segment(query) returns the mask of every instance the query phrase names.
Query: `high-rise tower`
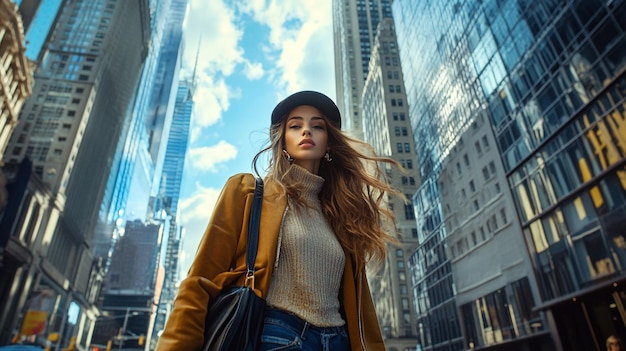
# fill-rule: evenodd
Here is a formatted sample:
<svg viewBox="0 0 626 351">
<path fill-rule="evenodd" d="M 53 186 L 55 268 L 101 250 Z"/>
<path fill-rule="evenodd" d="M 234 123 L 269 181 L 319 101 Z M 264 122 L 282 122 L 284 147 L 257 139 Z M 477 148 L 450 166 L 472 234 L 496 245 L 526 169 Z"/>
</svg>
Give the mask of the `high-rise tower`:
<svg viewBox="0 0 626 351">
<path fill-rule="evenodd" d="M 26 101 L 20 115 L 20 121 L 5 153 L 7 162 L 18 163 L 27 158 L 32 160 L 33 173 L 49 191 L 50 200 L 61 213 L 53 219 L 33 217 L 32 227 L 25 227 L 34 237 L 24 242 L 26 249 L 38 243 L 29 265 L 20 268 L 20 274 L 14 277 L 29 284 L 18 302 L 21 308 L 30 295 L 43 292 L 59 303 L 50 306 L 48 332 L 64 330 L 61 342 L 67 343 L 72 335 L 77 335 L 79 330 L 88 330 L 95 317 L 93 286 L 95 265 L 91 250 L 94 229 L 116 147 L 133 101 L 149 41 L 150 16 L 147 0 L 115 1 L 94 0 L 66 2 L 55 20 L 51 34 L 47 38 L 36 73 L 32 96 Z M 46 212 L 34 206 L 26 214 Z M 77 338 L 80 345 L 85 345 L 84 333 Z M 10 322 L 19 323 L 17 316 Z"/>
<path fill-rule="evenodd" d="M 384 17 L 391 17 L 391 0 L 353 0 L 349 1 L 333 0 L 333 17 L 335 61 L 337 104 L 345 119 L 344 126 L 346 131 L 359 139 L 363 139 L 363 124 L 361 114 L 361 96 L 367 75 L 369 62 L 378 24 Z"/>
<path fill-rule="evenodd" d="M 609 334 L 624 334 L 626 317 L 623 312 L 626 271 L 625 221 L 626 201 L 626 151 L 624 147 L 626 40 L 626 4 L 622 1 L 570 0 L 532 1 L 476 1 L 449 2 L 396 0 L 393 9 L 423 185 L 414 197 L 420 240 L 412 268 L 418 285 L 426 288 L 416 291 L 416 299 L 426 301 L 423 317 L 435 316 L 454 296 L 456 285 L 445 293 L 429 282 L 434 275 L 448 277 L 452 261 L 472 262 L 465 257 L 473 253 L 471 229 L 480 239 L 480 228 L 470 222 L 468 234 L 446 220 L 446 205 L 451 206 L 449 214 L 463 212 L 444 193 L 450 183 L 441 182 L 452 175 L 458 161 L 467 177 L 455 182 L 453 189 L 470 191 L 469 177 L 485 172 L 483 184 L 493 191 L 503 175 L 512 197 L 523 240 L 534 272 L 536 294 L 513 281 L 501 289 L 489 292 L 467 286 L 463 292 L 476 294 L 472 300 L 466 294 L 458 312 L 463 328 L 463 339 L 454 349 L 494 348 L 527 342 L 530 349 L 600 350 Z M 452 329 L 438 327 L 449 321 L 448 314 L 428 324 L 426 349 L 447 351 Z M 487 214 L 484 229 L 489 225 L 496 234 L 489 245 L 497 241 L 503 224 L 512 219 L 498 215 L 494 219 L 483 208 L 495 204 L 477 202 L 479 215 Z M 469 166 L 464 166 L 463 153 L 478 155 L 479 147 L 484 155 L 483 132 L 491 148 L 495 142 L 499 157 L 492 160 L 494 167 L 482 159 L 469 159 Z M 552 347 L 544 339 L 531 341 L 523 333 L 541 328 L 551 334 Z M 534 303 L 533 308 L 519 311 L 510 302 L 524 300 Z M 489 125 L 480 132 L 471 132 L 476 122 Z M 530 329 L 516 328 L 526 315 Z M 535 312 L 544 313 L 546 320 L 532 320 Z M 472 166 L 486 167 L 484 171 L 474 173 Z M 475 270 L 483 269 L 476 259 Z M 494 246 L 493 255 L 502 253 Z M 500 275 L 511 274 L 504 268 Z"/>
<path fill-rule="evenodd" d="M 406 173 L 387 165 L 385 170 L 387 178 L 395 188 L 401 190 L 409 200 L 419 185 L 413 136 L 408 117 L 408 109 L 401 67 L 392 65 L 392 61 L 399 62 L 399 56 L 392 17 L 386 17 L 379 22 L 369 64 L 367 77 L 362 95 L 362 113 L 364 140 L 374 147 L 376 154 L 392 158 L 402 165 Z M 397 219 L 390 227 L 395 229 L 400 245 L 390 245 L 386 260 L 379 271 L 370 273 L 371 290 L 387 348 L 402 350 L 414 347 L 417 343 L 417 326 L 415 309 L 410 287 L 409 260 L 417 245 L 417 229 L 412 204 L 397 198 L 389 199 L 388 205 Z"/>
</svg>

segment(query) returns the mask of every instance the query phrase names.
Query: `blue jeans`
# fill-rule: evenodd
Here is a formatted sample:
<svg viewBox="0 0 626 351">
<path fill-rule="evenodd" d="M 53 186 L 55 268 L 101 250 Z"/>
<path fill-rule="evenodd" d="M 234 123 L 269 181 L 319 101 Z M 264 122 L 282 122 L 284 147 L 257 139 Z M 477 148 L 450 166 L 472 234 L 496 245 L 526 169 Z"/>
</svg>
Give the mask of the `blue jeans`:
<svg viewBox="0 0 626 351">
<path fill-rule="evenodd" d="M 274 308 L 267 308 L 265 311 L 264 324 L 261 340 L 260 351 L 288 350 L 321 351 L 335 351 L 350 350 L 350 343 L 345 326 L 335 327 L 320 327 L 314 326 L 293 314 Z"/>
</svg>

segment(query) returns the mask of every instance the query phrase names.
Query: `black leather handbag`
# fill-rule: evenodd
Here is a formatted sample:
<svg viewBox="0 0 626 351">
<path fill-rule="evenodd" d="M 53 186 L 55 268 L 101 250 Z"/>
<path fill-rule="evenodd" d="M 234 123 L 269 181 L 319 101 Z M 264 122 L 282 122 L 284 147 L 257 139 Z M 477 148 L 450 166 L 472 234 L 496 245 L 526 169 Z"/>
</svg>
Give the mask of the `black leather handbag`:
<svg viewBox="0 0 626 351">
<path fill-rule="evenodd" d="M 243 286 L 235 286 L 224 289 L 220 295 L 209 303 L 207 316 L 205 321 L 204 342 L 203 351 L 252 351 L 257 349 L 263 326 L 263 317 L 266 304 L 265 300 L 259 297 L 253 292 L 254 286 L 254 264 L 257 253 L 259 229 L 263 194 L 263 180 L 257 177 L 252 209 L 250 215 L 246 256 L 247 273 L 245 282 Z"/>
</svg>

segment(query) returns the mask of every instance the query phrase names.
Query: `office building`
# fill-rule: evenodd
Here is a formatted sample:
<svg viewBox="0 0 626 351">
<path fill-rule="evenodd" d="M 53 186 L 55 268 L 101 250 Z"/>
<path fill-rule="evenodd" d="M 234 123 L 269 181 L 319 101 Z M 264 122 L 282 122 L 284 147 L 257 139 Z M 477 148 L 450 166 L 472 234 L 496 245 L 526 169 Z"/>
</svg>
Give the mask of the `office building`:
<svg viewBox="0 0 626 351">
<path fill-rule="evenodd" d="M 417 245 L 417 231 L 413 208 L 410 199 L 419 186 L 414 143 L 408 115 L 408 110 L 401 67 L 390 62 L 399 62 L 399 55 L 392 18 L 386 17 L 379 22 L 370 58 L 367 77 L 361 99 L 363 101 L 361 114 L 364 128 L 364 140 L 374 147 L 374 151 L 379 155 L 394 159 L 405 169 L 406 173 L 388 164 L 384 164 L 386 176 L 394 187 L 407 196 L 407 202 L 398 197 L 388 198 L 388 206 L 397 219 L 390 227 L 395 232 L 399 245 L 390 245 L 385 262 L 375 270 L 369 271 L 371 290 L 387 349 L 392 350 L 414 350 L 417 343 L 417 333 L 416 314 L 410 287 L 409 260 Z"/>
<path fill-rule="evenodd" d="M 182 242 L 183 229 L 178 220 L 178 204 L 180 196 L 185 159 L 188 146 L 191 118 L 194 104 L 193 97 L 195 90 L 195 77 L 179 81 L 179 83 L 171 126 L 165 155 L 159 194 L 155 201 L 155 212 L 168 219 L 167 241 L 163 248 L 163 257 L 160 263 L 164 269 L 165 278 L 161 292 L 154 330 L 153 340 L 157 340 L 156 336 L 163 328 L 171 310 L 178 290 L 179 274 L 179 259 Z"/>
<path fill-rule="evenodd" d="M 33 77 L 33 71 L 34 67 L 25 55 L 24 32 L 23 23 L 17 10 L 17 6 L 9 0 L 0 0 L 0 51 L 0 89 L 2 93 L 0 97 L 0 153 L 3 155 L 13 131 L 18 121 L 18 115 L 26 99 L 32 93 Z M 0 170 L 0 211 L 4 207 L 7 197 L 5 186 L 7 181 Z M 0 162 L 1 168 L 4 158 Z"/>
<path fill-rule="evenodd" d="M 138 335 L 151 335 L 155 314 L 158 289 L 163 283 L 163 274 L 158 264 L 163 238 L 163 226 L 159 224 L 145 224 L 140 220 L 126 222 L 124 236 L 117 241 L 106 277 L 106 283 L 103 294 L 102 310 L 113 318 L 102 317 L 96 325 L 91 344 L 105 344 L 113 336 L 107 333 L 111 325 L 115 325 L 119 328 L 127 327 L 122 332 L 125 339 L 123 345 L 127 347 L 137 347 L 138 340 L 132 337 Z M 123 320 L 117 316 L 125 316 Z M 100 323 L 107 327 L 101 328 Z"/>
<path fill-rule="evenodd" d="M 36 71 L 32 97 L 26 100 L 19 117 L 20 121 L 4 154 L 5 161 L 13 165 L 32 159 L 32 172 L 50 192 L 51 200 L 60 211 L 59 217 L 51 219 L 47 228 L 36 228 L 43 237 L 43 244 L 28 265 L 15 272 L 13 281 L 29 282 L 12 291 L 8 300 L 17 305 L 17 313 L 3 329 L 12 332 L 18 330 L 28 308 L 27 299 L 40 292 L 59 302 L 49 306 L 46 332 L 64 331 L 58 344 L 68 345 L 71 337 L 76 335 L 78 345 L 87 346 L 93 322 L 98 317 L 97 294 L 92 289 L 100 268 L 91 253 L 92 237 L 112 160 L 127 112 L 131 108 L 144 59 L 147 51 L 150 18 L 147 1 L 137 0 L 119 2 L 101 1 L 78 1 L 66 3 L 55 20 L 52 31 L 43 47 L 42 59 Z"/>
<path fill-rule="evenodd" d="M 359 139 L 363 139 L 363 123 L 361 114 L 361 101 L 364 84 L 367 77 L 370 58 L 375 39 L 378 24 L 384 17 L 391 17 L 391 0 L 353 0 L 347 1 L 333 0 L 333 23 L 337 104 L 342 114 L 344 121 L 344 130 Z"/>
<path fill-rule="evenodd" d="M 441 210 L 445 206 L 439 181 L 446 161 L 453 158 L 454 149 L 461 150 L 460 139 L 480 116 L 487 116 L 500 156 L 495 171 L 501 169 L 512 194 L 522 237 L 531 262 L 539 293 L 533 311 L 544 315 L 553 347 L 540 342 L 541 349 L 602 350 L 609 334 L 623 334 L 626 317 L 623 311 L 624 281 L 625 167 L 623 122 L 624 118 L 626 48 L 625 29 L 626 4 L 622 1 L 568 0 L 538 1 L 474 1 L 448 2 L 395 0 L 393 9 L 423 185 L 414 197 L 420 242 L 412 269 L 418 283 L 417 299 L 427 301 L 424 318 L 436 317 L 428 327 L 427 350 L 448 350 L 452 339 L 454 349 L 487 348 L 518 347 L 511 341 L 525 337 L 511 322 L 517 318 L 511 310 L 472 320 L 469 309 L 450 308 L 461 317 L 455 321 L 438 314 L 440 308 L 453 307 L 456 286 L 451 279 L 444 295 L 428 281 L 434 275 L 452 277 L 452 258 L 446 255 L 446 239 L 451 232 Z M 496 339 L 486 337 L 494 327 L 511 326 Z M 495 291 L 483 297 L 497 301 L 502 295 Z M 437 260 L 427 260 L 435 247 Z M 504 293 L 509 294 L 514 285 L 507 283 Z M 463 325 L 463 337 L 458 334 L 459 325 Z"/>
</svg>

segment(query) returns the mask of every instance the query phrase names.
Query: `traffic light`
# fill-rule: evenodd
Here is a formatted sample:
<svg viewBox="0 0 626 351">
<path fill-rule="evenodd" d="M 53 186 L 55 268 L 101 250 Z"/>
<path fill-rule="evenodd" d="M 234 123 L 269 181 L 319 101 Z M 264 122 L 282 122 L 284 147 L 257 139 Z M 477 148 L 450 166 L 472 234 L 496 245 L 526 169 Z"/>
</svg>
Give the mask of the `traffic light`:
<svg viewBox="0 0 626 351">
<path fill-rule="evenodd" d="M 145 337 L 144 335 L 140 335 L 138 338 L 138 345 L 143 346 L 145 342 Z"/>
</svg>

